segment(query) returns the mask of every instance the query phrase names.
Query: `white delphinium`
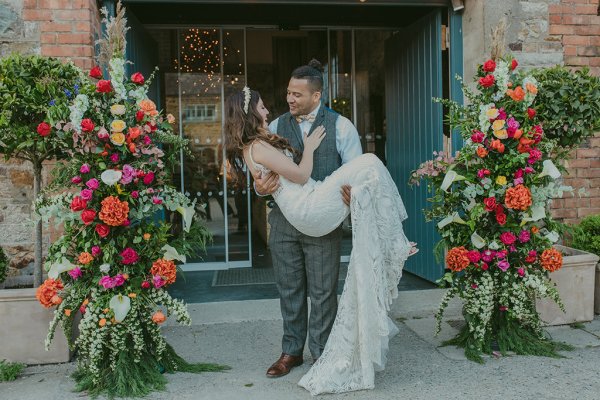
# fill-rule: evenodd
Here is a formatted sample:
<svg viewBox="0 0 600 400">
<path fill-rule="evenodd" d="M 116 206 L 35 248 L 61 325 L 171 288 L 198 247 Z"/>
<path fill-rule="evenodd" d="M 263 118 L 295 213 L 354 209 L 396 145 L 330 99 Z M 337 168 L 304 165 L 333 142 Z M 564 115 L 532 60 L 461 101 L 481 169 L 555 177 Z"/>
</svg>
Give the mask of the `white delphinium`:
<svg viewBox="0 0 600 400">
<path fill-rule="evenodd" d="M 510 80 L 510 66 L 508 62 L 504 60 L 500 60 L 497 64 L 496 68 L 494 72 L 496 82 L 496 86 L 498 87 L 497 93 L 502 96 L 504 96 L 506 91 L 508 88 L 508 84 Z"/>
<path fill-rule="evenodd" d="M 109 64 L 109 72 L 111 79 L 111 83 L 115 93 L 116 94 L 115 99 L 118 101 L 125 99 L 127 99 L 127 91 L 124 85 L 125 75 L 125 60 L 119 57 L 115 57 L 110 59 Z"/>
<path fill-rule="evenodd" d="M 72 105 L 70 107 L 69 105 L 70 113 L 69 119 L 73 127 L 77 133 L 81 133 L 81 122 L 85 113 L 89 107 L 89 99 L 87 95 L 83 94 L 78 94 L 75 98 Z"/>
</svg>

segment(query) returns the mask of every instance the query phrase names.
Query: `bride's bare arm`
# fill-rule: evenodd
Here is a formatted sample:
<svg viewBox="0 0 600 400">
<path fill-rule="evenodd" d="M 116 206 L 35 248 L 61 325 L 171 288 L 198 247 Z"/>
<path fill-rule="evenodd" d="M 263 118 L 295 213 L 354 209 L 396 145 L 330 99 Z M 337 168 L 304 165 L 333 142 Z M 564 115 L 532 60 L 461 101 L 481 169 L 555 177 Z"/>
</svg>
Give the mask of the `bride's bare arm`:
<svg viewBox="0 0 600 400">
<path fill-rule="evenodd" d="M 314 130 L 310 136 L 304 138 L 304 150 L 301 162 L 297 165 L 288 157 L 279 150 L 267 143 L 260 141 L 254 143 L 252 151 L 254 160 L 274 172 L 294 183 L 303 184 L 307 182 L 312 173 L 313 165 L 313 153 L 318 147 L 325 136 L 325 129 L 321 126 Z"/>
</svg>

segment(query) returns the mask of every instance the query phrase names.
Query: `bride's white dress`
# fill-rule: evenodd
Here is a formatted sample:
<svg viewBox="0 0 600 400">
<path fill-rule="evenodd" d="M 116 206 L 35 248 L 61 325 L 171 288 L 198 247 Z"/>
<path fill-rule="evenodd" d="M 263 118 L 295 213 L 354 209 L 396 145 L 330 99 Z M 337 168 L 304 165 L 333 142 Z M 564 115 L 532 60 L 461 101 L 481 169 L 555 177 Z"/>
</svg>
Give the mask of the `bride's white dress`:
<svg viewBox="0 0 600 400">
<path fill-rule="evenodd" d="M 280 176 L 280 187 L 273 196 L 287 220 L 302 233 L 317 237 L 325 235 L 339 226 L 351 211 L 353 245 L 344 287 L 339 303 L 337 315 L 323 353 L 298 383 L 314 395 L 322 393 L 335 393 L 374 388 L 374 371 L 384 369 L 389 339 L 399 331 L 387 314 L 393 300 L 398 296 L 397 286 L 401 277 L 404 264 L 412 247 L 403 232 L 402 223 L 408 216 L 396 186 L 387 169 L 374 154 L 364 154 L 341 166 L 323 181 L 310 180 L 304 185 L 295 184 Z M 341 186 L 347 184 L 353 186 L 350 209 L 344 205 L 340 191 Z M 250 148 L 250 158 L 256 169 L 264 173 L 269 172 L 265 167 L 254 162 Z"/>
</svg>

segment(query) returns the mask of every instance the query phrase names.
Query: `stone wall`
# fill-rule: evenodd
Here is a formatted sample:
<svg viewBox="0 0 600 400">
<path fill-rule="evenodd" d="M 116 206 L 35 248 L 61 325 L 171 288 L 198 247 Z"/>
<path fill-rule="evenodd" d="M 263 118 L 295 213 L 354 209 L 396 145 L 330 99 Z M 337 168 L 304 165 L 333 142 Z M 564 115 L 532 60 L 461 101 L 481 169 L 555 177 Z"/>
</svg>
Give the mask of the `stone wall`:
<svg viewBox="0 0 600 400">
<path fill-rule="evenodd" d="M 22 54 L 38 54 L 71 60 L 80 67 L 88 70 L 93 64 L 94 44 L 100 35 L 100 14 L 95 0 L 0 0 L 0 57 L 4 57 L 14 52 Z M 31 220 L 31 204 L 33 200 L 33 177 L 31 163 L 13 159 L 6 163 L 2 160 L 0 164 L 0 244 L 10 259 L 9 276 L 28 274 L 33 272 L 33 224 Z M 56 236 L 52 228 L 44 230 L 43 240 L 45 252 L 51 239 Z M 54 163 L 46 162 L 44 169 L 44 183 L 48 182 L 48 174 Z"/>
</svg>

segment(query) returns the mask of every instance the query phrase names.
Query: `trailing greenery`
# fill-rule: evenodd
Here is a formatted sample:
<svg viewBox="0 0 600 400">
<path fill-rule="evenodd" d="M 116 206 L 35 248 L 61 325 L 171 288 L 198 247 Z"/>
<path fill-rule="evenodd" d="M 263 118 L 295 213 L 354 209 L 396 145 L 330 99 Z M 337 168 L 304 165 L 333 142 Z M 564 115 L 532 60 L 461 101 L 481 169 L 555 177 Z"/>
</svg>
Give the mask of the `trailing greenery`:
<svg viewBox="0 0 600 400">
<path fill-rule="evenodd" d="M 564 67 L 556 66 L 557 67 L 532 70 L 531 74 L 539 81 L 539 91 L 536 101 L 537 116 L 542 123 L 546 137 L 551 140 L 556 139 L 559 146 L 566 150 L 575 149 L 582 141 L 591 136 L 600 128 L 600 78 L 590 75 L 588 68 L 577 71 L 572 71 Z"/>
<path fill-rule="evenodd" d="M 573 230 L 573 239 L 572 246 L 575 248 L 593 253 L 600 256 L 600 214 L 589 216 L 583 219 L 578 226 L 575 226 Z"/>
<path fill-rule="evenodd" d="M 10 381 L 14 381 L 20 374 L 27 365 L 20 363 L 9 362 L 5 360 L 0 360 L 0 382 Z"/>
<path fill-rule="evenodd" d="M 0 283 L 4 282 L 6 278 L 8 270 L 8 260 L 2 248 L 0 246 Z"/>
</svg>

